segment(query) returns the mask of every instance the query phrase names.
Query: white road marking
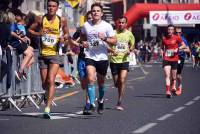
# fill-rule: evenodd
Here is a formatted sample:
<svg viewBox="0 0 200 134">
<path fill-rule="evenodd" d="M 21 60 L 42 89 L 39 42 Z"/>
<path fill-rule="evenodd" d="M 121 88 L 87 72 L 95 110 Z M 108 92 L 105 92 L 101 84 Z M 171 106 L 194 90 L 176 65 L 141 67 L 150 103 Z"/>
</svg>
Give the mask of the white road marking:
<svg viewBox="0 0 200 134">
<path fill-rule="evenodd" d="M 144 65 L 144 67 L 149 68 L 153 66 L 154 65 Z"/>
<path fill-rule="evenodd" d="M 132 79 L 127 80 L 127 82 L 131 82 L 137 80 L 141 80 L 145 78 L 146 78 L 146 76 L 142 76 L 140 77 L 139 77 Z"/>
<path fill-rule="evenodd" d="M 149 123 L 143 126 L 138 129 L 137 129 L 131 133 L 143 133 L 150 129 L 158 124 L 159 123 Z"/>
<path fill-rule="evenodd" d="M 173 112 L 179 112 L 185 108 L 186 107 L 182 106 L 180 107 L 179 107 L 173 110 Z"/>
<path fill-rule="evenodd" d="M 187 106 L 191 105 L 196 101 L 190 101 L 185 104 Z"/>
<path fill-rule="evenodd" d="M 193 100 L 198 101 L 200 98 L 200 96 L 198 96 L 193 99 Z"/>
<path fill-rule="evenodd" d="M 9 119 L 0 119 L 0 121 L 7 121 L 11 119 Z"/>
<path fill-rule="evenodd" d="M 70 117 L 60 116 L 51 116 L 51 120 L 62 119 L 66 119 Z"/>
<path fill-rule="evenodd" d="M 72 117 L 78 117 L 83 116 L 82 113 L 83 115 L 83 111 L 77 111 L 79 112 L 71 113 L 51 113 L 51 118 L 52 120 L 61 119 L 66 119 Z M 38 117 L 43 115 L 43 113 L 39 112 L 34 112 L 32 113 L 23 113 L 24 115 L 37 116 L 38 116 Z"/>
<path fill-rule="evenodd" d="M 141 65 L 140 68 L 141 69 L 145 76 L 149 74 L 149 72 L 145 71 L 143 67 Z"/>
<path fill-rule="evenodd" d="M 32 112 L 34 113 L 22 113 L 25 115 L 29 115 L 34 116 L 43 115 L 43 113 L 35 112 L 36 113 Z"/>
<path fill-rule="evenodd" d="M 162 121 L 165 120 L 170 117 L 174 115 L 175 114 L 166 114 L 161 117 L 156 120 Z"/>
</svg>

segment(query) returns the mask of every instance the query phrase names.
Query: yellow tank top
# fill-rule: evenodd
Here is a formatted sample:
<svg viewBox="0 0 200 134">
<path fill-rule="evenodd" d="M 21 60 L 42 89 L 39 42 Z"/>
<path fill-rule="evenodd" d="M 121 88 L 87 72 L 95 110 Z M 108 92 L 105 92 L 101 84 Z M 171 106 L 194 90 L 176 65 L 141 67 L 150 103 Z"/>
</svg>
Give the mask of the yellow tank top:
<svg viewBox="0 0 200 134">
<path fill-rule="evenodd" d="M 57 55 L 57 49 L 58 45 L 57 47 L 59 41 L 60 31 L 60 19 L 57 15 L 56 17 L 53 21 L 53 22 L 48 21 L 48 20 L 45 15 L 42 22 L 42 27 L 44 31 L 46 31 L 48 32 L 44 35 L 42 37 L 41 54 L 43 56 L 50 56 Z"/>
</svg>

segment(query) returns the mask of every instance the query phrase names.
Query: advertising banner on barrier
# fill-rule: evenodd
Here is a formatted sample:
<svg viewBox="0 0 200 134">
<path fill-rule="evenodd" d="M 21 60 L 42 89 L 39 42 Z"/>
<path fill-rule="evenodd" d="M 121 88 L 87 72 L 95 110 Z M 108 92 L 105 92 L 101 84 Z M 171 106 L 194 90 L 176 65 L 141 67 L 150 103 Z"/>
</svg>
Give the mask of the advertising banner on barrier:
<svg viewBox="0 0 200 134">
<path fill-rule="evenodd" d="M 150 16 L 149 14 L 150 20 L 150 24 L 200 24 L 200 10 L 195 10 L 197 11 L 150 11 Z"/>
</svg>

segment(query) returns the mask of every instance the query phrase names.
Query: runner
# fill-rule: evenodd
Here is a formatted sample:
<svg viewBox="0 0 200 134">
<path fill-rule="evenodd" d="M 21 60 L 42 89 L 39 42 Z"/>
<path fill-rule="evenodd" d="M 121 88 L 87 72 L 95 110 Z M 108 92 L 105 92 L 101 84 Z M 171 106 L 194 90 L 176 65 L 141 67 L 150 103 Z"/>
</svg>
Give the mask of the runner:
<svg viewBox="0 0 200 134">
<path fill-rule="evenodd" d="M 47 99 L 47 103 L 44 112 L 44 118 L 50 119 L 50 107 L 52 103 L 54 97 L 55 89 L 55 78 L 59 68 L 59 64 L 63 63 L 62 58 L 58 53 L 58 48 L 61 32 L 62 30 L 63 34 L 63 38 L 67 41 L 67 40 L 70 41 L 67 24 L 67 20 L 63 17 L 60 17 L 56 15 L 56 11 L 58 10 L 59 2 L 58 0 L 48 0 L 47 3 L 47 14 L 43 16 L 41 24 L 42 28 L 41 33 L 42 40 L 41 49 L 41 54 L 39 58 L 40 70 L 41 77 L 42 81 L 43 89 L 46 90 Z M 32 30 L 36 28 L 33 26 L 31 26 Z"/>
<path fill-rule="evenodd" d="M 98 3 L 94 3 L 91 7 L 92 15 L 92 19 L 94 19 L 90 22 L 85 22 L 83 27 L 82 30 L 82 34 L 81 38 L 83 46 L 86 48 L 85 53 L 86 63 L 86 67 L 88 83 L 87 87 L 88 95 L 90 102 L 94 107 L 95 105 L 95 86 L 96 72 L 97 74 L 97 81 L 99 89 L 98 108 L 97 110 L 99 114 L 102 114 L 104 109 L 104 100 L 103 98 L 105 90 L 105 86 L 104 84 L 108 66 L 108 59 L 107 44 L 111 45 L 112 43 L 113 45 L 116 43 L 116 39 L 114 31 L 111 25 L 103 20 L 102 21 L 103 11 L 103 7 Z"/>
<path fill-rule="evenodd" d="M 124 110 L 124 108 L 122 106 L 122 99 L 124 94 L 125 88 L 125 83 L 127 75 L 129 68 L 129 55 L 130 53 L 134 48 L 135 39 L 132 33 L 126 29 L 127 23 L 127 18 L 125 17 L 120 17 L 118 20 L 119 26 L 118 24 L 118 29 L 115 31 L 117 39 L 117 43 L 116 46 L 112 46 L 116 53 L 116 55 L 111 54 L 110 57 L 110 66 L 113 78 L 114 84 L 118 90 L 118 100 L 116 108 L 118 110 Z"/>
<path fill-rule="evenodd" d="M 168 25 L 167 30 L 167 35 L 163 37 L 162 42 L 162 52 L 161 52 L 163 56 L 163 67 L 165 76 L 166 88 L 166 96 L 167 98 L 171 98 L 170 83 L 170 78 L 172 78 L 172 88 L 174 84 L 175 86 L 176 84 L 176 78 L 178 62 L 178 51 L 179 51 L 183 50 L 186 46 L 184 42 L 182 41 L 180 37 L 174 34 L 175 30 L 175 27 L 172 25 Z M 179 48 L 178 44 L 182 45 Z"/>
<path fill-rule="evenodd" d="M 75 32 L 73 36 L 73 40 L 75 40 L 75 42 L 73 42 L 75 46 L 75 47 L 79 47 L 78 49 L 79 51 L 77 64 L 77 68 L 81 84 L 81 88 L 86 91 L 86 99 L 86 104 L 83 110 L 83 114 L 86 115 L 91 114 L 90 110 L 94 111 L 94 106 L 90 104 L 90 99 L 89 101 L 87 90 L 86 90 L 87 86 L 86 68 L 85 63 L 85 57 L 84 48 L 80 42 L 81 30 L 79 27 L 76 32 Z M 92 18 L 92 14 L 91 11 L 88 11 L 85 16 L 85 18 L 87 22 L 91 22 Z"/>
<path fill-rule="evenodd" d="M 178 61 L 177 76 L 177 86 L 178 84 L 177 88 L 178 87 L 176 90 L 176 85 L 172 85 L 175 87 L 172 87 L 172 91 L 177 95 L 181 95 L 182 91 L 182 77 L 181 75 L 185 60 L 186 56 L 186 53 L 190 53 L 189 45 L 187 41 L 183 36 L 182 33 L 182 29 L 180 27 L 176 27 L 176 31 L 177 35 L 181 37 L 182 41 L 185 43 L 186 47 L 186 48 L 181 51 L 178 52 L 179 59 Z M 181 46 L 179 43 L 179 47 Z"/>
</svg>

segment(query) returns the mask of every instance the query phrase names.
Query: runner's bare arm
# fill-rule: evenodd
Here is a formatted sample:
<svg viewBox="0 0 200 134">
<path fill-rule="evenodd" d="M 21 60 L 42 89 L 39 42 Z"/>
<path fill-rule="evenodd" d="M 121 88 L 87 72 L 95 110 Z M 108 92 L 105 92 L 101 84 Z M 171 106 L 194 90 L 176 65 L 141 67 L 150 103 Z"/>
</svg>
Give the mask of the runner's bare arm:
<svg viewBox="0 0 200 134">
<path fill-rule="evenodd" d="M 36 28 L 39 27 L 41 28 L 42 24 L 42 19 L 40 19 L 42 18 L 38 19 L 34 22 L 32 23 L 28 29 L 28 31 L 31 35 L 32 36 L 38 36 L 42 35 L 41 31 L 36 32 Z"/>
<path fill-rule="evenodd" d="M 105 34 L 100 32 L 101 33 L 98 33 L 99 38 L 110 45 L 116 45 L 117 41 L 117 40 L 116 36 L 108 37 L 105 36 Z"/>
<path fill-rule="evenodd" d="M 182 40 L 181 45 L 179 48 L 179 50 L 183 50 L 186 49 L 186 45 Z"/>
<path fill-rule="evenodd" d="M 83 47 L 87 48 L 88 46 L 87 39 L 86 35 L 81 32 L 80 37 L 80 41 L 82 46 L 83 44 Z"/>
<path fill-rule="evenodd" d="M 190 48 L 183 42 L 181 43 L 183 43 L 181 47 L 183 46 L 184 48 L 182 50 L 187 53 L 190 53 Z M 179 49 L 180 49 L 180 48 L 179 47 Z"/>
<path fill-rule="evenodd" d="M 67 19 L 65 17 L 61 17 L 61 27 L 63 31 L 63 38 L 67 43 L 65 44 L 70 44 L 71 46 L 72 43 L 71 38 L 69 32 L 69 31 L 67 23 Z"/>
</svg>

